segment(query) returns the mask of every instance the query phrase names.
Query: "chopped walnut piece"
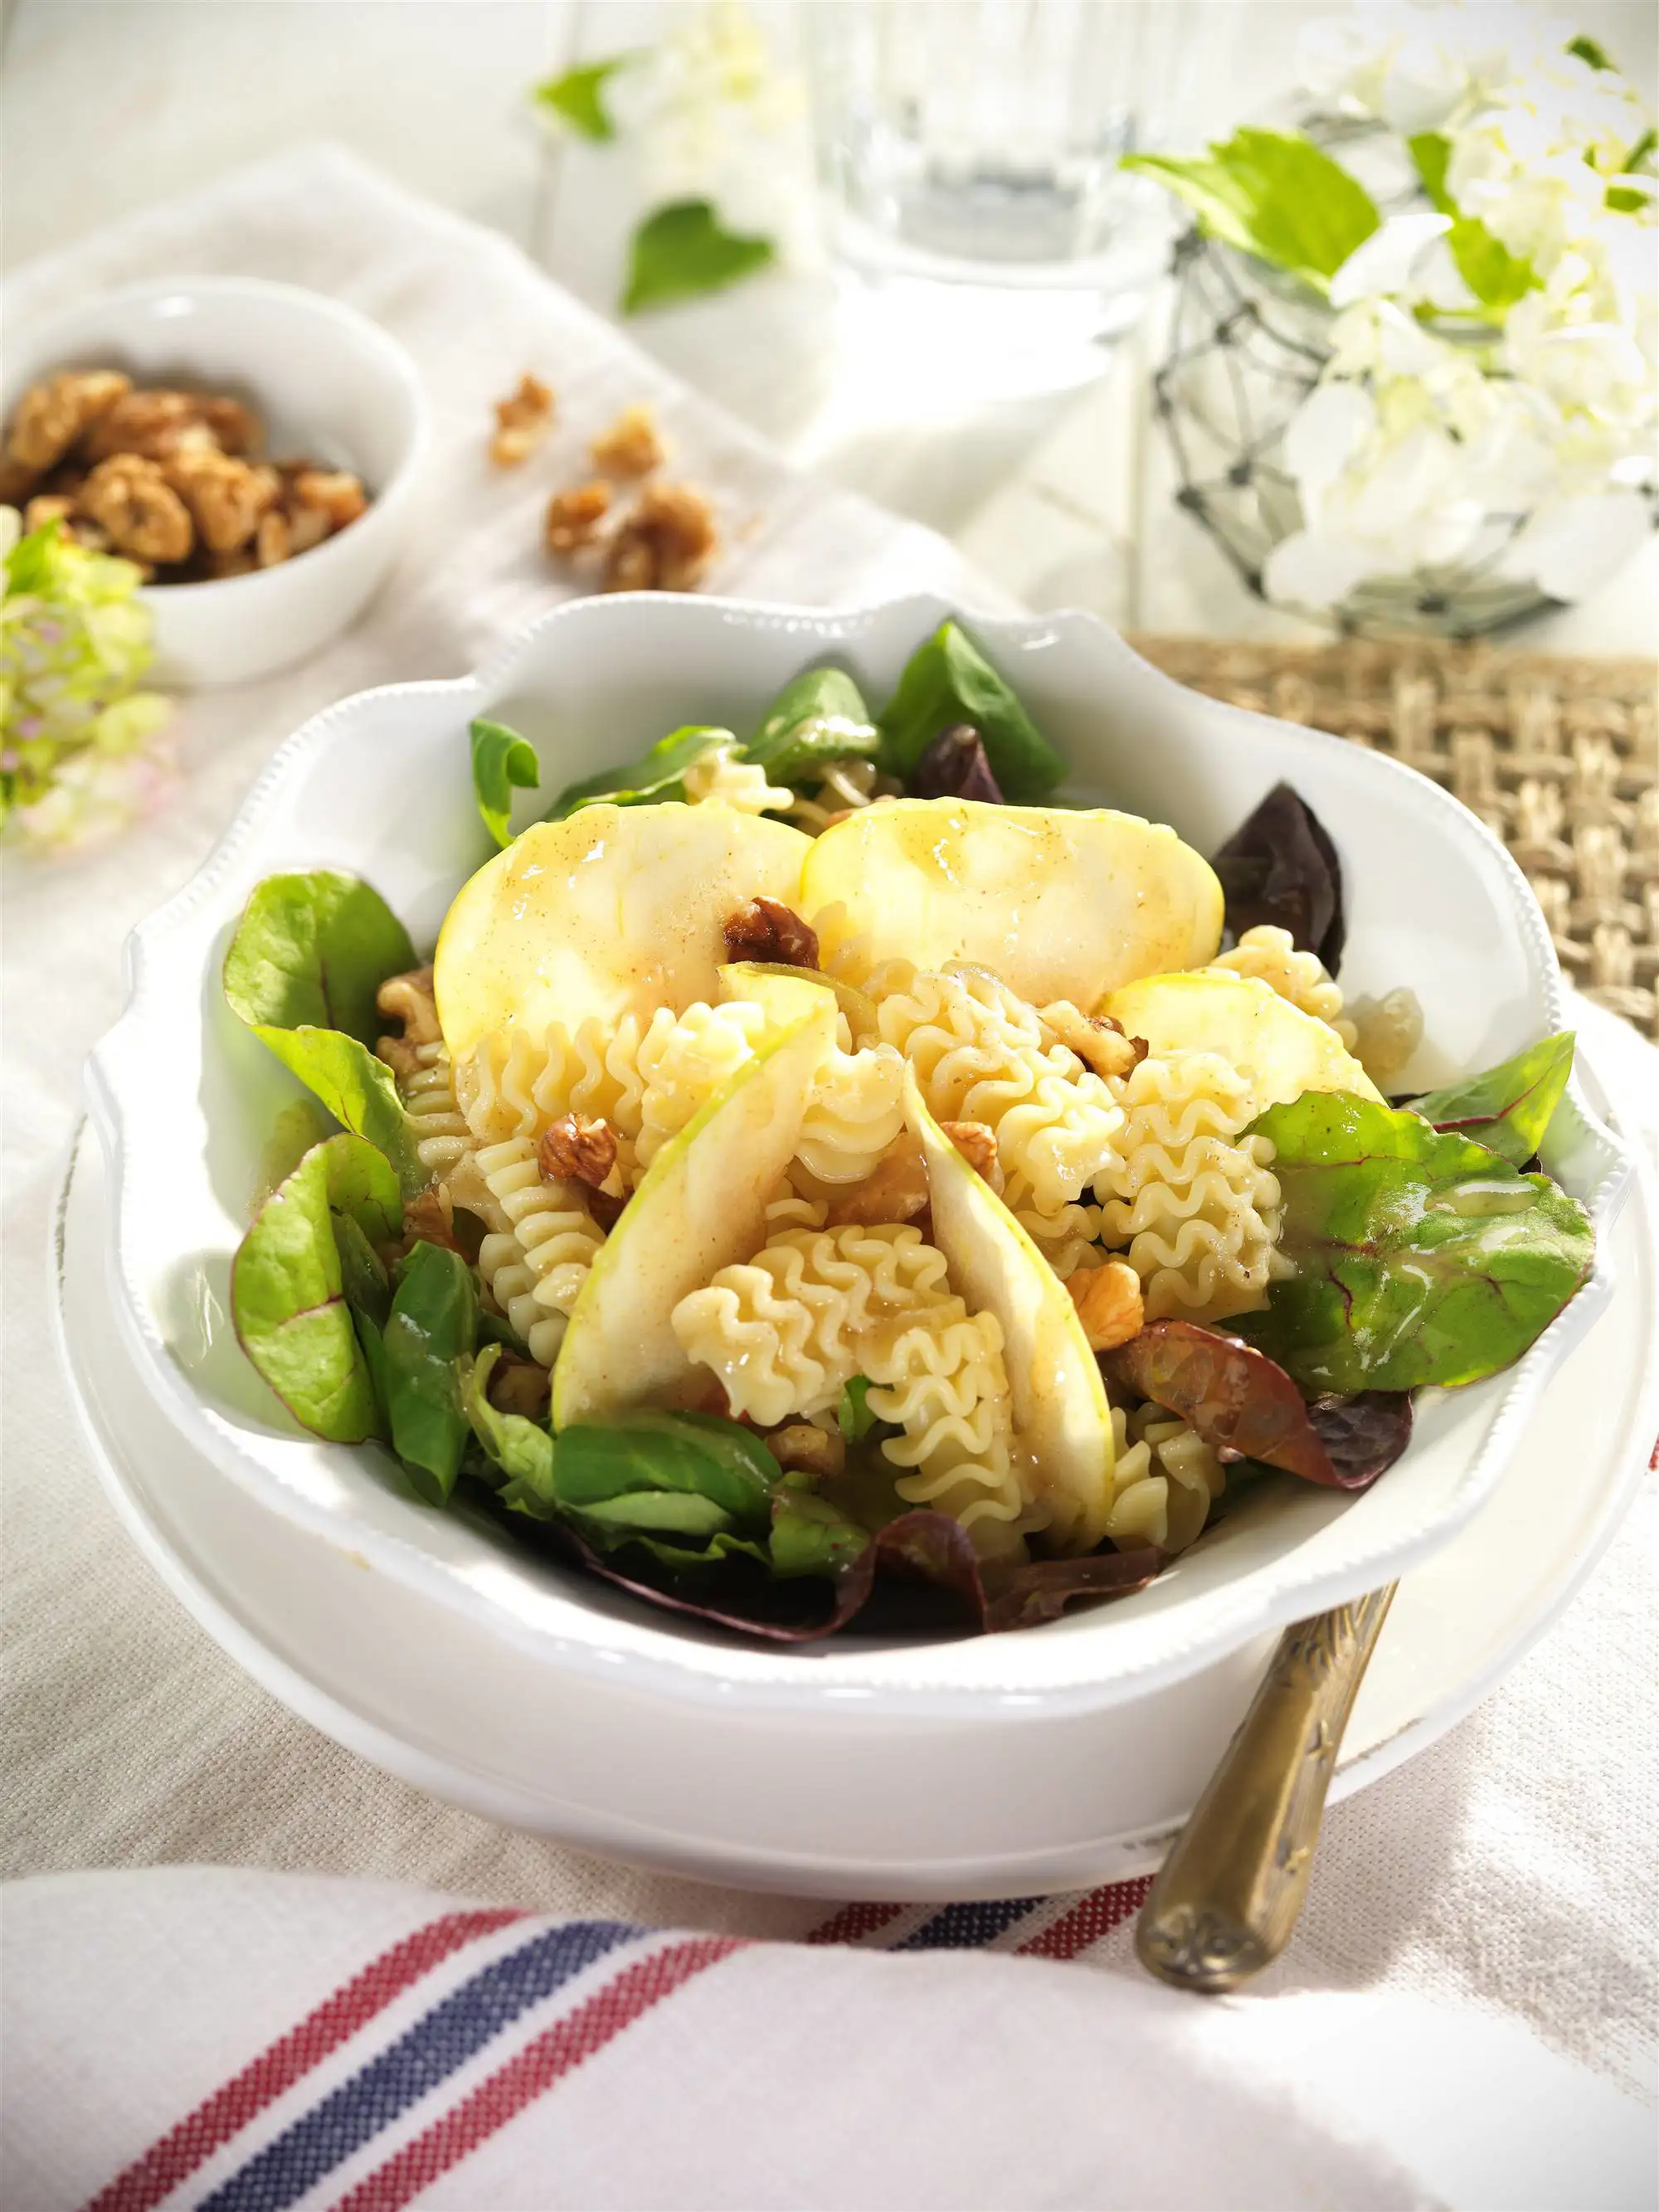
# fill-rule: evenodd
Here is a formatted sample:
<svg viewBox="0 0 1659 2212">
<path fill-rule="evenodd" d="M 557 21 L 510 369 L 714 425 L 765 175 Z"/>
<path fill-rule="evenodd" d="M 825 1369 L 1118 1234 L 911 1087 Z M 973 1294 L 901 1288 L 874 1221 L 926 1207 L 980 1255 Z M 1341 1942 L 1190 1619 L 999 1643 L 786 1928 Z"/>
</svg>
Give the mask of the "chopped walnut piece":
<svg viewBox="0 0 1659 2212">
<path fill-rule="evenodd" d="M 173 390 L 127 390 L 95 420 L 81 448 L 88 459 L 94 463 L 124 453 L 158 461 L 169 458 L 182 444 L 210 447 L 216 442 L 204 419 L 204 403 L 197 395 Z"/>
<path fill-rule="evenodd" d="M 101 462 L 86 480 L 80 502 L 87 513 L 106 530 L 116 550 L 143 561 L 166 562 L 183 560 L 191 551 L 193 535 L 191 514 L 155 462 L 123 453 Z"/>
<path fill-rule="evenodd" d="M 275 471 L 225 454 L 216 448 L 187 448 L 178 450 L 161 465 L 167 482 L 188 506 L 201 541 L 210 553 L 229 553 L 246 545 L 281 493 L 281 481 Z"/>
<path fill-rule="evenodd" d="M 550 502 L 545 517 L 544 540 L 548 552 L 557 556 L 574 552 L 593 542 L 611 501 L 610 485 L 596 481 L 554 494 Z"/>
<path fill-rule="evenodd" d="M 999 1156 L 995 1133 L 988 1125 L 971 1121 L 945 1121 L 939 1125 L 957 1152 L 999 1196 L 1004 1191 L 1006 1180 Z"/>
<path fill-rule="evenodd" d="M 41 471 L 52 466 L 130 388 L 130 379 L 117 371 L 63 371 L 34 384 L 26 391 L 13 416 L 7 440 L 7 455 L 20 466 Z"/>
<path fill-rule="evenodd" d="M 0 453 L 0 503 L 21 507 L 39 484 L 42 472 L 15 460 L 8 453 Z"/>
<path fill-rule="evenodd" d="M 764 1434 L 763 1441 L 780 1466 L 787 1471 L 796 1470 L 821 1477 L 838 1475 L 845 1470 L 846 1443 L 838 1431 L 829 1431 L 803 1421 L 790 1423 Z"/>
<path fill-rule="evenodd" d="M 499 467 L 519 466 L 544 441 L 554 417 L 554 394 L 549 386 L 527 372 L 522 375 L 517 392 L 494 404 L 498 427 L 489 446 L 490 459 Z"/>
<path fill-rule="evenodd" d="M 896 1139 L 864 1182 L 830 1201 L 828 1226 L 914 1223 L 930 1208 L 930 1190 L 925 1162 L 919 1141 L 908 1131 Z"/>
<path fill-rule="evenodd" d="M 405 1253 L 417 1242 L 424 1242 L 460 1253 L 461 1248 L 454 1231 L 453 1203 L 448 1190 L 440 1183 L 421 1192 L 404 1202 L 403 1248 Z"/>
<path fill-rule="evenodd" d="M 546 1413 L 550 1396 L 550 1376 L 549 1370 L 507 1349 L 502 1349 L 490 1372 L 487 1390 L 488 1401 L 499 1411 L 538 1421 Z"/>
<path fill-rule="evenodd" d="M 282 511 L 289 530 L 290 557 L 295 557 L 321 544 L 330 534 L 329 519 L 325 512 L 318 507 L 301 505 L 294 496 L 290 485 L 286 490 Z"/>
<path fill-rule="evenodd" d="M 204 398 L 200 404 L 203 422 L 225 453 L 242 456 L 258 450 L 264 432 L 258 416 L 244 404 L 226 395 Z"/>
<path fill-rule="evenodd" d="M 376 995 L 376 1009 L 388 1019 L 398 1019 L 403 1024 L 402 1040 L 411 1046 L 441 1042 L 442 1033 L 435 1007 L 433 968 L 429 965 L 387 978 L 380 986 Z"/>
<path fill-rule="evenodd" d="M 331 532 L 343 529 L 366 512 L 368 499 L 359 478 L 349 472 L 301 468 L 292 477 L 292 496 L 301 507 L 316 510 L 326 518 Z"/>
<path fill-rule="evenodd" d="M 763 893 L 732 912 L 726 920 L 722 931 L 731 960 L 779 963 L 815 969 L 819 966 L 819 946 L 817 934 L 808 923 L 781 902 Z"/>
<path fill-rule="evenodd" d="M 607 1183 L 616 1166 L 617 1146 L 616 1135 L 605 1120 L 568 1111 L 543 1133 L 537 1152 L 539 1170 L 544 1180 L 581 1182 L 597 1192 Z"/>
<path fill-rule="evenodd" d="M 604 582 L 606 591 L 638 590 L 690 591 L 702 579 L 719 543 L 711 505 L 704 494 L 690 485 L 648 484 L 611 538 L 606 552 Z"/>
<path fill-rule="evenodd" d="M 590 451 L 594 466 L 605 474 L 630 477 L 643 477 L 662 463 L 666 453 L 652 410 L 647 404 L 634 404 L 624 409 L 612 424 L 592 441 Z"/>
<path fill-rule="evenodd" d="M 291 557 L 293 550 L 292 532 L 287 514 L 279 507 L 274 507 L 261 517 L 255 539 L 255 556 L 261 568 L 277 565 Z"/>
<path fill-rule="evenodd" d="M 1039 1009 L 1039 1018 L 1053 1036 L 1072 1050 L 1098 1075 L 1125 1079 L 1149 1052 L 1146 1040 L 1127 1036 L 1120 1023 L 1109 1016 L 1085 1016 L 1069 1002 L 1060 1001 Z"/>
<path fill-rule="evenodd" d="M 1139 1334 L 1146 1323 L 1140 1279 L 1133 1268 L 1122 1260 L 1112 1260 L 1099 1267 L 1073 1273 L 1066 1285 L 1076 1306 L 1090 1346 L 1098 1352 L 1117 1347 Z"/>
<path fill-rule="evenodd" d="M 254 550 L 248 545 L 222 552 L 203 551 L 201 557 L 201 573 L 209 580 L 226 580 L 254 573 L 259 566 Z"/>
</svg>

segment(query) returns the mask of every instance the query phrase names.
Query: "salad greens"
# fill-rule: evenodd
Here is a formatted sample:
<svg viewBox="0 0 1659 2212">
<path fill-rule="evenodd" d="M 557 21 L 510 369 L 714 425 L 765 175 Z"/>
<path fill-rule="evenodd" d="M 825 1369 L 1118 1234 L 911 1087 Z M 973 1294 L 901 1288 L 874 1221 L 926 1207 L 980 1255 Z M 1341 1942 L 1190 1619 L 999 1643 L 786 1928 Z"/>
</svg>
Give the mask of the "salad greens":
<svg viewBox="0 0 1659 2212">
<path fill-rule="evenodd" d="M 875 756 L 880 738 L 856 684 L 843 672 L 831 667 L 805 671 L 783 689 L 744 750 L 744 759 L 764 768 L 770 781 L 790 784 L 840 759 Z"/>
<path fill-rule="evenodd" d="M 1341 1093 L 1310 1093 L 1261 1115 L 1252 1131 L 1271 1140 L 1285 1212 L 1279 1249 L 1297 1266 L 1295 1277 L 1273 1285 L 1266 1312 L 1242 1316 L 1234 1326 L 1313 1394 L 1462 1384 L 1498 1371 L 1523 1353 L 1588 1278 L 1594 1256 L 1593 1230 L 1581 1206 L 1544 1175 L 1522 1175 L 1498 1154 L 1457 1133 L 1442 1133 L 1418 1115 Z"/>
<path fill-rule="evenodd" d="M 539 762 L 534 748 L 523 738 L 498 722 L 480 717 L 471 723 L 470 732 L 474 790 L 480 816 L 497 846 L 503 848 L 513 841 L 510 823 L 514 788 L 534 789 L 539 780 Z"/>
<path fill-rule="evenodd" d="M 375 1386 L 347 1303 L 337 1222 L 349 1222 L 369 1244 L 397 1237 L 403 1213 L 397 1181 L 381 1155 L 362 1139 L 347 1133 L 314 1146 L 260 1210 L 237 1253 L 232 1272 L 232 1313 L 239 1339 L 254 1366 L 302 1426 L 327 1439 L 353 1443 L 382 1432 Z M 362 1296 L 362 1256 L 354 1242 L 350 1259 L 354 1285 Z"/>
<path fill-rule="evenodd" d="M 335 872 L 267 878 L 252 893 L 229 948 L 224 969 L 225 995 L 233 1010 L 346 1128 L 374 1144 L 396 1170 L 405 1196 L 412 1197 L 427 1181 L 391 1071 L 375 1054 L 372 1046 L 382 1025 L 375 995 L 386 977 L 415 967 L 414 949 L 403 927 L 370 885 Z"/>
<path fill-rule="evenodd" d="M 658 742 L 640 761 L 629 766 L 602 771 L 568 786 L 559 795 L 546 819 L 558 822 L 586 805 L 601 803 L 628 806 L 685 799 L 684 776 L 688 767 L 714 746 L 735 746 L 734 733 L 720 727 L 698 725 L 682 727 Z"/>
<path fill-rule="evenodd" d="M 1313 951 L 1333 977 L 1338 973 L 1346 933 L 1340 863 L 1333 842 L 1315 813 L 1289 785 L 1282 782 L 1272 788 L 1246 820 L 1212 856 L 1212 864 L 1224 891 L 1226 931 L 1234 942 L 1253 927 L 1272 926 L 1287 930 L 1297 949 Z"/>
<path fill-rule="evenodd" d="M 1380 226 L 1381 216 L 1371 197 L 1350 173 L 1304 135 L 1245 126 L 1224 143 L 1212 143 L 1206 156 L 1185 159 L 1149 154 L 1127 155 L 1121 166 L 1152 176 L 1192 207 L 1206 233 L 1297 276 L 1318 292 L 1328 293 L 1330 280 L 1346 258 Z"/>
<path fill-rule="evenodd" d="M 422 1240 L 416 1243 L 402 1263 L 383 1331 L 379 1369 L 392 1444 L 418 1492 L 430 1504 L 443 1504 L 454 1487 L 471 1431 L 460 1389 L 462 1364 L 474 1352 L 478 1304 L 471 1271 L 459 1253 Z M 358 1313 L 360 1332 L 368 1326 Z"/>
<path fill-rule="evenodd" d="M 1570 1077 L 1575 1054 L 1574 1033 L 1563 1032 L 1545 1039 L 1481 1075 L 1414 1098 L 1411 1109 L 1443 1133 L 1464 1135 L 1495 1152 L 1516 1168 L 1524 1167 L 1537 1153 Z"/>
<path fill-rule="evenodd" d="M 1065 763 L 1038 730 L 1016 695 L 958 625 L 949 619 L 908 660 L 892 698 L 879 718 L 883 765 L 896 775 L 908 776 L 944 730 L 965 723 L 978 732 L 996 784 L 1011 804 L 1035 803 L 1054 787 L 1065 774 Z"/>
</svg>

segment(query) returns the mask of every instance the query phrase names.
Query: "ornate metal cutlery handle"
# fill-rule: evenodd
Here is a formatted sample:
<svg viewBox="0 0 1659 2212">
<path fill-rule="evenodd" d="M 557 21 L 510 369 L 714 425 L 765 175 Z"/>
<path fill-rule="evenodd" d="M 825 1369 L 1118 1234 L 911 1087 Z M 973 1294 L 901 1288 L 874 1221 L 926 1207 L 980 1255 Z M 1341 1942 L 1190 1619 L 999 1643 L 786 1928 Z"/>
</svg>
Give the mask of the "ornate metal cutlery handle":
<svg viewBox="0 0 1659 2212">
<path fill-rule="evenodd" d="M 1301 1908 L 1338 1748 L 1358 1687 L 1397 1585 L 1391 1585 L 1352 1603 L 1297 1624 L 1285 1632 L 1249 1710 L 1153 1884 L 1137 1923 L 1136 1951 L 1148 1970 L 1176 1986 L 1209 1994 L 1233 1990 L 1277 1957 L 1290 1937 Z"/>
</svg>

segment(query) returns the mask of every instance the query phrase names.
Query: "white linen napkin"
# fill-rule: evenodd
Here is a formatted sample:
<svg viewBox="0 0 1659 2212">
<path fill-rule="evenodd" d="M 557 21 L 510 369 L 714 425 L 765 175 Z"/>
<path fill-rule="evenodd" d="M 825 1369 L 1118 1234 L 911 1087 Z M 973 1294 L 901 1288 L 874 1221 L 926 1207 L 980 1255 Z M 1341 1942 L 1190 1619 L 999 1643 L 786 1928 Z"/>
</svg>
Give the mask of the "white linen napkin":
<svg viewBox="0 0 1659 2212">
<path fill-rule="evenodd" d="M 896 1955 L 513 1914 L 407 1887 L 204 1869 L 36 1880 L 10 1892 L 6 1912 L 8 2050 L 0 2121 L 12 2212 L 304 2207 L 606 2210 L 610 2208 L 1019 2208 L 1384 2212 L 1431 2206 L 1621 2212 L 1650 2204 L 1652 2118 L 1641 2105 L 1483 2010 L 1440 2008 L 1398 1991 L 1202 2002 L 1152 1984 L 1075 1974 L 1057 1965 L 942 1952 Z"/>
<path fill-rule="evenodd" d="M 410 343 L 427 378 L 439 434 L 423 514 L 399 574 L 355 631 L 303 669 L 185 707 L 186 781 L 170 805 L 106 852 L 74 863 L 13 862 L 6 881 L 5 1385 L 4 1872 L 200 1862 L 392 1879 L 529 1912 L 779 1939 L 829 1930 L 863 1948 L 747 1951 L 649 2022 L 607 2054 L 501 2133 L 501 2154 L 543 2127 L 528 2165 L 456 2167 L 432 2203 L 1358 2203 L 1504 2201 L 1376 2148 L 1422 2093 L 1407 2063 L 1432 2010 L 1460 2050 L 1508 2036 L 1499 2073 L 1569 2055 L 1623 2089 L 1650 2096 L 1659 1939 L 1652 1909 L 1656 1752 L 1641 1686 L 1653 1680 L 1659 1514 L 1651 1492 L 1570 1615 L 1475 1716 L 1421 1757 L 1330 1814 L 1303 1929 L 1265 1995 L 1206 2012 L 1145 1984 L 1127 1951 L 1134 1886 L 1019 1908 L 825 1908 L 649 1875 L 509 1832 L 419 1795 L 315 1734 L 245 1679 L 159 1588 L 114 1520 L 79 1442 L 48 1341 L 45 1268 L 51 1210 L 86 1050 L 120 1010 L 122 938 L 198 866 L 266 756 L 312 710 L 364 684 L 459 672 L 513 623 L 571 588 L 538 551 L 538 506 L 621 404 L 653 398 L 690 475 L 720 494 L 729 534 L 715 588 L 824 604 L 932 586 L 972 608 L 997 603 L 948 545 L 848 495 L 808 484 L 544 279 L 501 240 L 426 206 L 326 149 L 267 162 L 19 272 L 5 307 L 19 321 L 113 283 L 174 270 L 236 270 L 304 282 L 355 301 Z M 65 1879 L 17 1892 L 6 1911 L 9 2141 L 42 2205 L 90 2192 L 436 1904 L 222 1874 L 103 1886 Z M 522 479 L 496 477 L 483 459 L 489 403 L 532 367 L 561 392 L 556 441 Z M 1251 2149 L 1232 2198 L 1218 2166 L 1236 2115 L 1243 2142 L 1292 2146 L 1268 2185 Z M 1656 1102 L 1650 1052 L 1589 1007 L 1599 1049 L 1629 1051 L 1637 1096 Z M 1337 2063 L 1374 2006 L 1399 2064 Z M 1274 2046 L 1283 2075 L 1318 2081 L 1304 2100 L 1249 2080 Z M 1467 2116 L 1467 2137 L 1490 2162 L 1500 2148 L 1484 2108 Z M 1027 1955 L 975 1961 L 937 1955 L 958 1942 Z M 1526 2169 L 1553 2189 L 1560 2172 L 1531 2148 Z M 575 2097 L 596 2115 L 569 2134 Z"/>
</svg>

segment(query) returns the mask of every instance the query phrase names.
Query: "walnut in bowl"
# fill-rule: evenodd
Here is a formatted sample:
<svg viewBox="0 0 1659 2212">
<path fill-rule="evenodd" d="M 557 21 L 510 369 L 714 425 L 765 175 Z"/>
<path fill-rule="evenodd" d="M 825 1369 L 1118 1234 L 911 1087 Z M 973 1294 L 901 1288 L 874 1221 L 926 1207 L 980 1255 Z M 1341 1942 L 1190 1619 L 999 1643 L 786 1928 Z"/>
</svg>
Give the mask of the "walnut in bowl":
<svg viewBox="0 0 1659 2212">
<path fill-rule="evenodd" d="M 428 423 L 416 372 L 403 349 L 361 314 L 301 289 L 244 278 L 192 278 L 149 283 L 100 297 L 21 334 L 7 347 L 0 498 L 21 505 L 30 526 L 55 515 L 76 535 L 143 564 L 161 681 L 215 685 L 265 674 L 304 658 L 349 624 L 385 578 L 400 543 Z"/>
</svg>

